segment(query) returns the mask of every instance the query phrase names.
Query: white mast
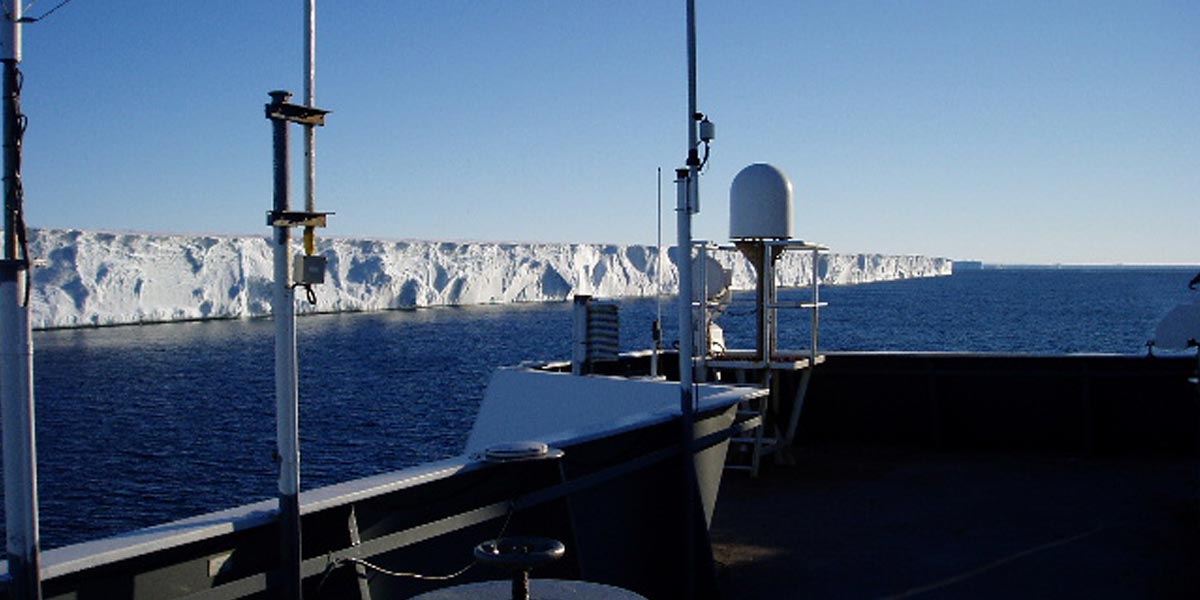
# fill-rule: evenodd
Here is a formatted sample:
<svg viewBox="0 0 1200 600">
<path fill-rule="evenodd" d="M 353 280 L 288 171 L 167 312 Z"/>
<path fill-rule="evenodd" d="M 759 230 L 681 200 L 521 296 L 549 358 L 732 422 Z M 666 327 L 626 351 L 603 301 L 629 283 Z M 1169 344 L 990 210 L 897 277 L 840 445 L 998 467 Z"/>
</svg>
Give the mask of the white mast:
<svg viewBox="0 0 1200 600">
<path fill-rule="evenodd" d="M 305 40 L 304 75 L 304 100 L 305 106 L 316 108 L 315 97 L 316 30 L 316 0 L 303 0 L 305 4 Z M 316 127 L 312 125 L 304 125 L 305 173 L 305 211 L 310 212 L 315 212 L 315 167 L 316 163 L 315 152 L 315 135 Z M 306 232 L 306 245 L 312 231 L 311 227 Z"/>
<path fill-rule="evenodd" d="M 25 239 L 20 178 L 20 141 L 23 125 L 19 109 L 19 79 L 18 66 L 22 57 L 22 0 L 15 0 L 0 29 L 0 58 L 3 62 L 4 256 L 0 264 L 0 401 L 3 423 L 3 453 L 8 573 L 11 580 L 13 598 L 19 600 L 41 599 L 33 378 L 33 351 L 29 318 L 28 289 L 29 258 L 23 248 Z"/>
<path fill-rule="evenodd" d="M 689 417 L 694 409 L 693 400 L 694 377 L 693 372 L 694 354 L 693 327 L 691 249 L 692 245 L 691 224 L 692 214 L 698 212 L 698 179 L 699 169 L 698 142 L 696 126 L 696 76 L 695 13 L 694 0 L 687 0 L 687 17 L 688 139 L 687 170 L 679 169 L 677 183 L 681 186 L 677 200 L 677 240 L 679 255 L 679 304 L 680 368 L 681 391 L 685 417 Z"/>
<path fill-rule="evenodd" d="M 683 597 L 690 600 L 695 595 L 695 583 L 691 567 L 696 559 L 695 544 L 696 513 L 693 499 L 697 489 L 696 474 L 693 456 L 696 387 L 694 371 L 694 355 L 695 351 L 692 297 L 693 292 L 691 254 L 692 245 L 691 222 L 692 214 L 698 212 L 698 186 L 699 166 L 696 97 L 695 1 L 688 0 L 686 8 L 687 18 L 688 140 L 687 169 L 677 169 L 677 233 L 679 284 L 678 308 L 680 395 L 680 404 L 682 416 L 681 448 L 683 452 L 684 482 L 683 496 L 684 512 L 685 576 Z"/>
<path fill-rule="evenodd" d="M 294 288 L 291 284 L 292 264 L 290 230 L 286 227 L 277 227 L 274 253 L 275 282 L 273 315 L 276 323 L 275 348 L 277 445 L 280 458 L 279 499 L 281 546 L 282 598 L 298 600 L 302 597 L 302 535 L 299 510 L 300 477 L 299 400 Z M 315 34 L 316 0 L 303 0 L 304 16 L 304 105 L 311 109 L 315 104 Z M 287 160 L 287 122 L 278 122 L 276 192 L 275 211 L 290 211 L 290 205 L 287 181 L 290 170 Z M 304 177 L 305 187 L 305 213 L 315 213 L 315 123 L 303 123 L 305 158 Z M 310 225 L 304 228 L 303 243 L 306 257 L 315 254 L 315 228 Z M 277 103 L 286 102 L 286 97 L 278 96 Z"/>
<path fill-rule="evenodd" d="M 298 600 L 300 592 L 301 537 L 299 523 L 299 426 L 297 362 L 294 289 L 290 284 L 291 266 L 291 233 L 287 226 L 275 226 L 273 250 L 274 279 L 272 302 L 272 318 L 274 322 L 274 344 L 277 453 L 279 464 L 278 494 L 279 526 L 281 537 L 280 560 L 282 599 Z M 273 122 L 274 170 L 274 213 L 284 214 L 290 211 L 290 174 L 288 122 L 281 119 Z M 272 105 L 284 105 L 290 96 L 286 91 L 271 92 Z"/>
<path fill-rule="evenodd" d="M 662 250 L 662 170 L 660 166 L 657 170 L 657 228 L 655 264 L 655 292 L 656 314 L 652 332 L 653 351 L 651 357 L 650 376 L 659 377 L 659 357 L 662 350 Z"/>
</svg>

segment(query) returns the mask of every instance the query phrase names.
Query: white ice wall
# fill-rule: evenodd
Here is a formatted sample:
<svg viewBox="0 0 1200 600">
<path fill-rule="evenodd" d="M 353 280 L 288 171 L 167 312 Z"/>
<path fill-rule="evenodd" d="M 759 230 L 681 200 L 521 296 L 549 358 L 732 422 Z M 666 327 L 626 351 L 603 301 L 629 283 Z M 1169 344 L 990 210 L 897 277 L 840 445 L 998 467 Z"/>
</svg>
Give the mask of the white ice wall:
<svg viewBox="0 0 1200 600">
<path fill-rule="evenodd" d="M 30 253 L 39 264 L 34 270 L 33 325 L 36 329 L 211 318 L 232 318 L 264 315 L 270 313 L 272 258 L 266 238 L 126 233 L 43 229 L 30 232 Z M 317 287 L 318 306 L 299 303 L 301 311 L 362 311 L 410 307 L 565 300 L 578 293 L 609 297 L 654 295 L 657 249 L 645 246 L 323 239 L 317 250 L 328 259 L 327 284 Z M 952 260 L 941 258 L 855 254 L 830 254 L 820 269 L 823 283 L 846 284 L 951 274 Z M 786 254 L 779 284 L 793 287 L 808 283 L 812 268 L 807 254 Z M 732 253 L 719 259 L 733 270 L 735 289 L 753 289 L 753 269 L 739 256 Z M 672 259 L 663 258 L 663 281 L 668 294 L 675 290 L 677 278 Z"/>
</svg>

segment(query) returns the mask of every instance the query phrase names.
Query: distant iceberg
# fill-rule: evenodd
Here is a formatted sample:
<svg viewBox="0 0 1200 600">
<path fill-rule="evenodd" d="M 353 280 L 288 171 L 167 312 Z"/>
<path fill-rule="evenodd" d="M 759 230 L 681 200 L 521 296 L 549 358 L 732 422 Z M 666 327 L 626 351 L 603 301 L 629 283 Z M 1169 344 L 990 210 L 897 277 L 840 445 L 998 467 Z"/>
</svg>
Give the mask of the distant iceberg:
<svg viewBox="0 0 1200 600">
<path fill-rule="evenodd" d="M 957 273 L 969 271 L 978 271 L 984 268 L 982 261 L 975 261 L 971 260 L 967 261 L 957 260 L 953 262 L 953 272 Z"/>
<path fill-rule="evenodd" d="M 30 231 L 30 253 L 35 260 L 32 323 L 37 329 L 261 316 L 271 313 L 272 252 L 265 237 L 154 234 L 42 229 Z M 654 246 L 472 242 L 398 241 L 331 238 L 320 241 L 317 251 L 328 259 L 327 283 L 318 287 L 316 307 L 299 301 L 300 312 L 372 311 L 399 308 L 566 300 L 576 293 L 607 297 L 655 296 L 659 252 Z M 953 262 L 945 258 L 867 254 L 832 254 L 823 256 L 817 270 L 823 284 L 850 284 L 951 274 Z M 809 285 L 812 273 L 811 257 L 806 253 L 789 253 L 779 269 L 781 287 Z M 731 271 L 734 289 L 753 289 L 755 272 L 736 252 L 716 256 Z M 673 251 L 661 260 L 664 291 L 673 295 L 678 283 Z"/>
</svg>

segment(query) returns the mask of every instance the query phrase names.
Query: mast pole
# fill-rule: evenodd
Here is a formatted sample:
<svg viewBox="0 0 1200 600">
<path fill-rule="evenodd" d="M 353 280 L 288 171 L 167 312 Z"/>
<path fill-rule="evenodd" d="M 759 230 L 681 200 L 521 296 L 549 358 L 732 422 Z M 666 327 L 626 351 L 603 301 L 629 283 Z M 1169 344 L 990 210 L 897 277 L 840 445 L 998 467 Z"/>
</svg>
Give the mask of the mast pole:
<svg viewBox="0 0 1200 600">
<path fill-rule="evenodd" d="M 688 137 L 687 168 L 677 170 L 677 223 L 679 279 L 678 319 L 679 339 L 680 404 L 682 416 L 682 441 L 684 476 L 684 541 L 685 545 L 684 598 L 694 598 L 695 592 L 694 562 L 696 557 L 695 542 L 696 503 L 698 499 L 697 478 L 694 461 L 695 379 L 694 370 L 694 319 L 692 301 L 693 292 L 691 251 L 692 247 L 691 219 L 693 213 L 698 212 L 698 183 L 699 167 L 696 94 L 695 0 L 686 0 L 688 107 L 687 123 Z"/>
<path fill-rule="evenodd" d="M 316 0 L 303 0 L 305 11 L 305 46 L 304 69 L 304 98 L 305 106 L 315 108 L 316 18 Z M 315 152 L 315 137 L 316 125 L 306 124 L 304 128 L 305 174 L 305 212 L 315 212 L 315 167 L 316 163 Z M 306 231 L 306 238 L 310 235 L 310 231 Z"/>
<path fill-rule="evenodd" d="M 279 464 L 278 499 L 280 545 L 281 599 L 296 600 L 300 598 L 301 533 L 299 515 L 299 426 L 297 360 L 294 289 L 290 284 L 291 262 L 291 232 L 287 226 L 274 226 L 273 254 L 274 278 L 272 305 L 275 339 L 274 345 L 277 452 Z M 272 119 L 274 180 L 273 205 L 275 215 L 290 212 L 290 164 L 288 120 Z M 291 94 L 285 91 L 272 91 L 269 109 L 285 106 Z"/>
<path fill-rule="evenodd" d="M 687 0 L 688 113 L 687 121 L 688 137 L 687 170 L 679 169 L 676 175 L 682 178 L 682 191 L 677 200 L 677 240 L 679 255 L 679 311 L 681 406 L 686 421 L 691 419 L 694 408 L 693 400 L 694 382 L 694 325 L 693 321 L 691 251 L 692 244 L 691 223 L 692 214 L 697 212 L 699 161 L 697 146 L 696 116 L 696 64 L 694 0 Z"/>
<path fill-rule="evenodd" d="M 655 292 L 656 314 L 652 330 L 653 351 L 651 357 L 650 376 L 659 377 L 659 359 L 662 348 L 662 225 L 662 170 L 660 166 L 657 170 L 657 208 L 656 213 L 657 217 L 655 267 Z"/>
<path fill-rule="evenodd" d="M 692 301 L 691 249 L 692 245 L 691 216 L 698 212 L 698 184 L 700 161 L 698 151 L 696 75 L 695 0 L 687 0 L 687 46 L 688 112 L 687 120 L 688 138 L 687 171 L 680 170 L 680 175 L 685 175 L 685 194 L 680 196 L 677 208 L 677 232 L 680 255 L 680 363 L 681 391 L 684 401 L 685 417 L 690 417 L 695 408 L 692 402 L 694 383 L 694 324 Z"/>
<path fill-rule="evenodd" d="M 288 104 L 291 94 L 285 91 L 273 91 L 266 112 L 273 126 L 274 200 L 268 223 L 274 228 L 274 286 L 272 312 L 275 323 L 275 385 L 277 450 L 279 465 L 278 500 L 280 543 L 279 569 L 281 599 L 298 600 L 302 599 L 302 534 L 299 502 L 300 478 L 299 398 L 295 294 L 295 285 L 304 285 L 309 291 L 310 302 L 315 302 L 310 285 L 323 282 L 324 262 L 315 259 L 315 228 L 324 226 L 326 213 L 315 212 L 315 126 L 324 125 L 324 116 L 327 112 L 314 107 L 316 0 L 303 0 L 305 13 L 304 105 Z M 305 167 L 305 210 L 299 213 L 291 210 L 289 121 L 304 125 Z M 289 229 L 294 226 L 303 226 L 304 255 L 294 264 L 291 252 L 292 237 Z"/>
<path fill-rule="evenodd" d="M 6 548 L 12 598 L 19 600 L 37 600 L 41 598 L 33 377 L 33 352 L 27 295 L 29 261 L 24 249 L 24 224 L 20 175 L 22 120 L 19 109 L 20 86 L 18 65 L 22 57 L 22 1 L 15 0 L 0 29 L 0 59 L 3 63 L 3 121 L 4 255 L 0 265 L 0 399 L 3 423 L 3 452 L 6 523 Z"/>
</svg>

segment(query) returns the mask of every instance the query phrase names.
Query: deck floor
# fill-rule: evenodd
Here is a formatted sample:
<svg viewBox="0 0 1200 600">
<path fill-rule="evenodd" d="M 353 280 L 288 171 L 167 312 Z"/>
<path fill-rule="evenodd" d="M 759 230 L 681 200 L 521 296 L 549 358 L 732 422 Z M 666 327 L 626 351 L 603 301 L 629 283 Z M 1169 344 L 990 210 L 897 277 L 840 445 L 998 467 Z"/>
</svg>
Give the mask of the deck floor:
<svg viewBox="0 0 1200 600">
<path fill-rule="evenodd" d="M 732 600 L 819 598 L 1200 598 L 1200 462 L 1184 458 L 1094 458 L 1040 455 L 948 454 L 855 448 L 799 451 L 796 467 L 770 467 L 756 480 L 740 472 L 727 472 L 711 529 L 722 597 Z"/>
</svg>

